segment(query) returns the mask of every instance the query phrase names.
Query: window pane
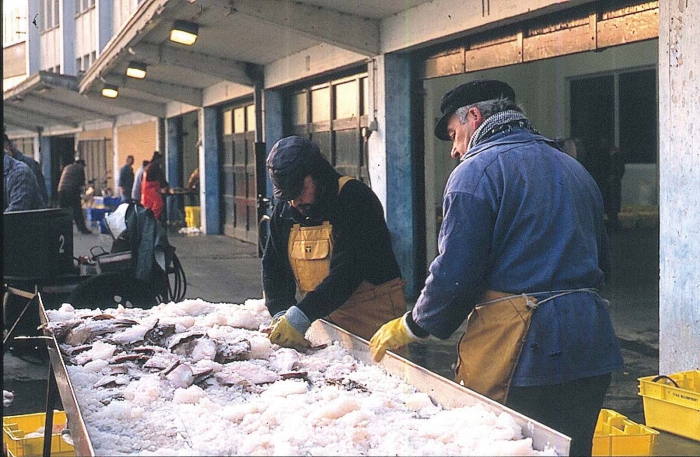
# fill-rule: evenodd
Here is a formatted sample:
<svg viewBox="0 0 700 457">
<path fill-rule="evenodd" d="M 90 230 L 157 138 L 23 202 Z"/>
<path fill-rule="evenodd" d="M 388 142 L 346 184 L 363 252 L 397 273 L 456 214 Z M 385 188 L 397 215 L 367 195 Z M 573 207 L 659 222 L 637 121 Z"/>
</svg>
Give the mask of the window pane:
<svg viewBox="0 0 700 457">
<path fill-rule="evenodd" d="M 330 87 L 326 87 L 324 88 L 318 89 L 311 92 L 312 102 L 312 122 L 330 121 Z"/>
<path fill-rule="evenodd" d="M 223 131 L 224 135 L 231 135 L 232 133 L 232 110 L 228 110 L 223 112 Z"/>
<path fill-rule="evenodd" d="M 60 15 L 59 13 L 60 9 L 59 4 L 59 0 L 54 0 L 54 8 L 53 6 L 54 14 L 54 20 L 53 25 L 56 26 L 60 25 L 59 23 L 60 19 Z"/>
<path fill-rule="evenodd" d="M 293 94 L 291 101 L 291 107 L 292 125 L 303 125 L 308 122 L 307 117 L 307 104 L 306 99 L 307 93 L 305 92 Z"/>
<path fill-rule="evenodd" d="M 245 133 L 245 108 L 235 108 L 234 111 L 234 133 Z"/>
<path fill-rule="evenodd" d="M 619 78 L 620 140 L 620 150 L 628 163 L 657 163 L 657 114 L 656 91 L 656 70 L 646 70 L 621 74 Z"/>
<path fill-rule="evenodd" d="M 360 110 L 361 115 L 368 115 L 369 102 L 368 79 L 369 78 L 365 77 L 361 79 L 362 96 L 361 98 L 362 102 L 361 107 L 361 112 Z"/>
<path fill-rule="evenodd" d="M 605 76 L 595 77 L 571 81 L 571 137 L 578 139 L 583 143 L 584 149 L 583 154 L 579 153 L 579 159 L 598 182 L 599 178 L 598 161 L 595 153 L 605 138 L 611 145 L 614 140 L 614 78 L 611 74 Z"/>
<path fill-rule="evenodd" d="M 247 131 L 254 131 L 255 129 L 255 107 L 254 105 L 250 105 L 246 107 L 247 123 Z"/>
<path fill-rule="evenodd" d="M 335 85 L 335 102 L 336 104 L 335 119 L 341 119 L 356 118 L 358 113 L 357 112 L 358 100 L 359 96 L 358 91 L 359 87 L 357 81 L 351 81 L 341 84 Z"/>
</svg>

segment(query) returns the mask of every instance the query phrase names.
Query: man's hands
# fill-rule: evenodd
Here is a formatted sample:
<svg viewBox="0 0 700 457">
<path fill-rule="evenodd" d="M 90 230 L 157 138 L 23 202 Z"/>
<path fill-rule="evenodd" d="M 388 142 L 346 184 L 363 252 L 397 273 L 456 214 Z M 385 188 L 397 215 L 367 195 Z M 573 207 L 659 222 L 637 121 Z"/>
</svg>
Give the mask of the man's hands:
<svg viewBox="0 0 700 457">
<path fill-rule="evenodd" d="M 405 316 L 402 316 L 386 323 L 374 334 L 370 341 L 370 347 L 372 354 L 373 360 L 377 362 L 381 361 L 385 354 L 386 350 L 394 350 L 404 346 L 418 339 L 409 329 L 405 321 Z"/>
<path fill-rule="evenodd" d="M 310 322 L 306 315 L 296 306 L 292 306 L 283 316 L 276 315 L 272 323 L 272 327 L 269 336 L 270 341 L 281 346 L 302 350 L 309 349 L 310 343 L 303 337 L 310 326 Z"/>
</svg>

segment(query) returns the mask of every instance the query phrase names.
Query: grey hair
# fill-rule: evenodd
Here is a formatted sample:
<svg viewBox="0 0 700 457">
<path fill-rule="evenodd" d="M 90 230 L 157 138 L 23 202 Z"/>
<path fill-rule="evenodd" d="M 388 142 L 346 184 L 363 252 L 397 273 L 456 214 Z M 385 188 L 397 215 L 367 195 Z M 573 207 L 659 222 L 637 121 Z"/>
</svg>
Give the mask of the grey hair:
<svg viewBox="0 0 700 457">
<path fill-rule="evenodd" d="M 499 98 L 476 103 L 458 108 L 455 112 L 461 124 L 466 123 L 467 115 L 470 108 L 474 107 L 478 108 L 485 120 L 486 119 L 499 112 L 514 110 L 525 115 L 523 107 L 511 100 L 506 98 Z"/>
</svg>

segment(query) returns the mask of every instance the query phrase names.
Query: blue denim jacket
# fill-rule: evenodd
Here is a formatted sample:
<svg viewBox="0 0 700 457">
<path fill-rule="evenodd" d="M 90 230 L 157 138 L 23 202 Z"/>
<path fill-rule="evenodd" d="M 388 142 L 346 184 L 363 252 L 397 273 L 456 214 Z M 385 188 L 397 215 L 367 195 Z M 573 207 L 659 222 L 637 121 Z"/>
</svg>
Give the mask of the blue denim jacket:
<svg viewBox="0 0 700 457">
<path fill-rule="evenodd" d="M 443 221 L 438 240 L 439 254 L 432 263 L 426 284 L 412 312 L 413 322 L 432 335 L 446 339 L 461 325 L 485 289 L 517 294 L 531 293 L 544 303 L 534 312 L 531 327 L 513 381 L 516 386 L 546 385 L 608 373 L 622 368 L 622 358 L 606 304 L 595 292 L 579 292 L 544 301 L 553 291 L 603 288 L 605 275 L 609 273 L 609 252 L 603 220 L 603 201 L 597 185 L 581 164 L 554 147 L 552 141 L 528 129 L 515 127 L 489 137 L 471 149 L 468 155 L 451 174 L 444 191 Z"/>
</svg>

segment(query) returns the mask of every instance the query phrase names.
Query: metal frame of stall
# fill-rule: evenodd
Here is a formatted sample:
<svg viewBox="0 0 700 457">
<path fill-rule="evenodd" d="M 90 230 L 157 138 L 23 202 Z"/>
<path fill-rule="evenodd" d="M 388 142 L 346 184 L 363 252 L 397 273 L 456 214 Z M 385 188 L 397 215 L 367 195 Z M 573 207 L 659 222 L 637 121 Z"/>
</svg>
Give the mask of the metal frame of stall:
<svg viewBox="0 0 700 457">
<path fill-rule="evenodd" d="M 571 441 L 569 437 L 479 394 L 413 363 L 389 351 L 379 366 L 389 374 L 398 377 L 421 392 L 428 394 L 433 401 L 447 409 L 480 404 L 487 410 L 498 414 L 506 412 L 512 415 L 516 423 L 521 427 L 523 436 L 532 438 L 533 447 L 541 451 L 552 447 L 558 455 L 568 455 Z M 66 413 L 68 424 L 76 455 L 85 456 L 94 456 L 95 452 L 69 376 L 56 339 L 48 329 L 44 328 L 52 371 L 47 392 L 47 411 L 52 411 L 55 394 L 59 394 Z M 313 345 L 329 344 L 336 341 L 360 362 L 372 364 L 371 355 L 368 342 L 324 320 L 318 320 L 313 323 L 307 336 Z M 39 293 L 40 321 L 45 325 L 49 321 Z M 46 430 L 51 430 L 48 418 L 47 414 Z"/>
</svg>

